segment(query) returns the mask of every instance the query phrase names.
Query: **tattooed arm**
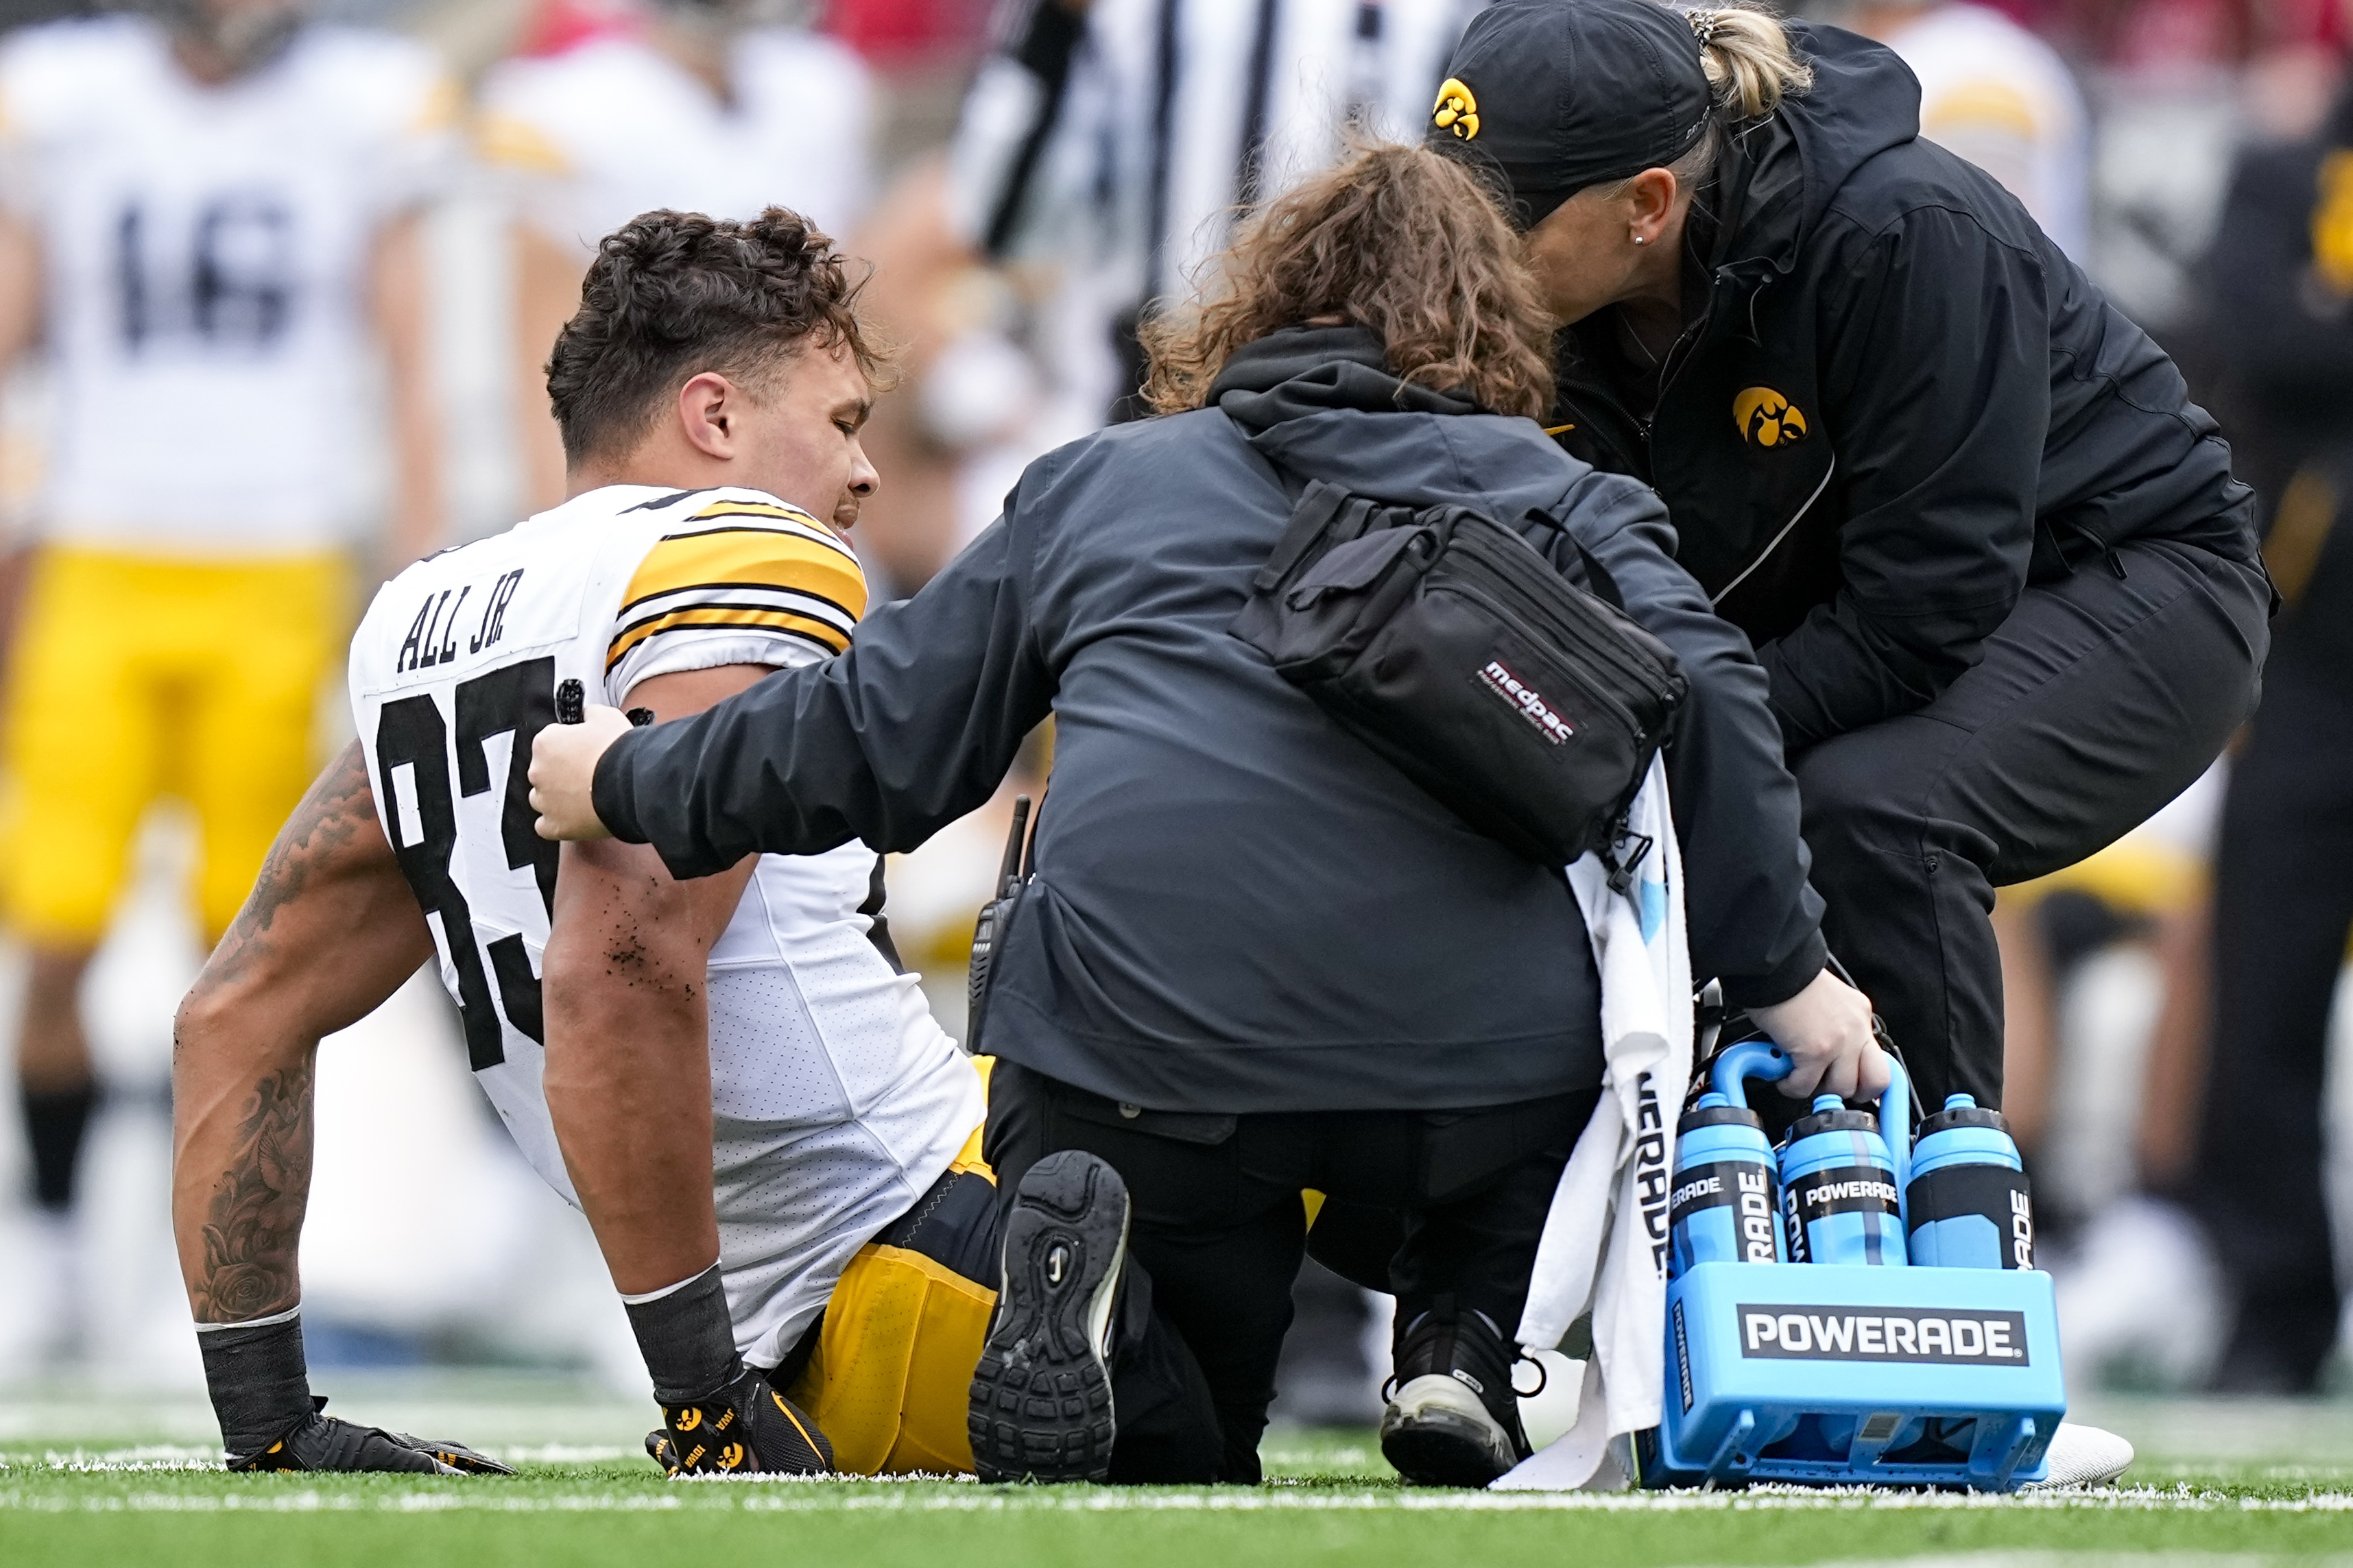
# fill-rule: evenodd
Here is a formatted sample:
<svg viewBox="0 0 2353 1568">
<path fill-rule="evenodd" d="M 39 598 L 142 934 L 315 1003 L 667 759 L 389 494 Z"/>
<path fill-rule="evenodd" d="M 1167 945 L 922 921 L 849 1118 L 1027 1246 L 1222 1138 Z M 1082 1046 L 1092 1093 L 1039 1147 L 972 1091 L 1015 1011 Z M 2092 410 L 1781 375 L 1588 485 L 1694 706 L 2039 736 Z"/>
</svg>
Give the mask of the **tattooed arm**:
<svg viewBox="0 0 2353 1568">
<path fill-rule="evenodd" d="M 312 1143 L 312 1062 L 319 1039 L 362 1018 L 391 994 L 434 952 L 428 929 L 378 823 L 363 751 L 355 742 L 315 782 L 276 841 L 248 900 L 177 1012 L 174 1055 L 174 1222 L 182 1268 L 195 1317 L 200 1324 L 240 1322 L 285 1311 L 300 1300 L 296 1251 L 310 1185 Z"/>
</svg>

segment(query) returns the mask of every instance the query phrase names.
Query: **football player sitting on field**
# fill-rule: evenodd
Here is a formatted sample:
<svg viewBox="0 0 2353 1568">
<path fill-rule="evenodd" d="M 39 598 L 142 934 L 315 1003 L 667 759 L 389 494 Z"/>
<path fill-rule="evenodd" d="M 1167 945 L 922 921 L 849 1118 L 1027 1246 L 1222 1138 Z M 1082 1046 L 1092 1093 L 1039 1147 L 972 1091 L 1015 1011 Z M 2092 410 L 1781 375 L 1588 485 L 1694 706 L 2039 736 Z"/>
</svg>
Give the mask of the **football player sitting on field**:
<svg viewBox="0 0 2353 1568">
<path fill-rule="evenodd" d="M 649 848 L 605 843 L 557 847 L 535 837 L 525 774 L 535 733 L 585 700 L 679 717 L 770 674 L 841 652 L 866 603 L 863 574 L 842 536 L 878 482 L 859 445 L 880 363 L 856 313 L 857 286 L 827 237 L 777 208 L 746 223 L 656 211 L 606 238 L 549 364 L 548 387 L 567 457 L 570 499 L 507 532 L 420 562 L 381 591 L 352 646 L 348 677 L 358 738 L 313 785 L 274 846 L 258 885 L 178 1014 L 174 1216 L 180 1255 L 232 1469 L 500 1469 L 475 1452 L 322 1415 L 304 1371 L 296 1252 L 311 1165 L 311 1066 L 319 1039 L 366 1015 L 429 961 L 459 1006 L 471 1068 L 529 1160 L 590 1219 L 644 1353 L 665 1421 L 648 1447 L 672 1472 L 969 1470 L 965 1396 L 995 1291 L 994 1186 L 977 1154 L 983 1085 L 892 961 L 880 917 L 878 858 L 855 842 L 817 857 L 754 857 L 720 876 L 677 883 Z"/>
</svg>

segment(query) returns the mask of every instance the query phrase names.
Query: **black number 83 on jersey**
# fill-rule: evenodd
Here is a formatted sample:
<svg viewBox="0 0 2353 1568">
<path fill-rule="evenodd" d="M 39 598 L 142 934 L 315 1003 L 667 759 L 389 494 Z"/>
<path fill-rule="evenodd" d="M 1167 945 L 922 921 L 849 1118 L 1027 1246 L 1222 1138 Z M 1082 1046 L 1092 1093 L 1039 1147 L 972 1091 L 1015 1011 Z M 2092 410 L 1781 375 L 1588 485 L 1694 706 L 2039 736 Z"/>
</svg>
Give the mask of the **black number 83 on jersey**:
<svg viewBox="0 0 2353 1568">
<path fill-rule="evenodd" d="M 539 730 L 555 721 L 554 659 L 543 656 L 490 671 L 456 685 L 449 716 L 433 694 L 420 693 L 384 703 L 374 740 L 376 783 L 400 868 L 424 910 L 438 917 L 447 960 L 454 970 L 470 1067 L 477 1072 L 505 1061 L 500 1016 L 530 1040 L 544 1045 L 541 985 L 520 932 L 480 943 L 468 899 L 454 876 L 459 799 L 487 795 L 492 789 L 491 744 L 506 736 L 507 767 L 499 816 L 507 869 L 532 869 L 543 911 L 551 920 L 560 847 L 537 835 L 528 796 L 531 746 Z"/>
</svg>

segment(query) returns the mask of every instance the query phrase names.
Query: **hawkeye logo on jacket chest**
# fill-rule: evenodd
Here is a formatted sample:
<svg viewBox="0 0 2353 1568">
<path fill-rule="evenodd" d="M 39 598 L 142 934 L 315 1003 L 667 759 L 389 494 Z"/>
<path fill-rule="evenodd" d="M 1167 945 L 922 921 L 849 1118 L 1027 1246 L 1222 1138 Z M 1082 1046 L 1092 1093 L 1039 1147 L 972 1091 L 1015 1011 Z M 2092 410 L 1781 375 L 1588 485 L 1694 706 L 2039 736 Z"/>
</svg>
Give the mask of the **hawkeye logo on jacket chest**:
<svg viewBox="0 0 2353 1568">
<path fill-rule="evenodd" d="M 1782 394 L 1768 386 L 1757 385 L 1740 390 L 1733 401 L 1733 416 L 1744 441 L 1767 448 L 1792 446 L 1805 439 L 1809 426 L 1803 414 Z"/>
</svg>

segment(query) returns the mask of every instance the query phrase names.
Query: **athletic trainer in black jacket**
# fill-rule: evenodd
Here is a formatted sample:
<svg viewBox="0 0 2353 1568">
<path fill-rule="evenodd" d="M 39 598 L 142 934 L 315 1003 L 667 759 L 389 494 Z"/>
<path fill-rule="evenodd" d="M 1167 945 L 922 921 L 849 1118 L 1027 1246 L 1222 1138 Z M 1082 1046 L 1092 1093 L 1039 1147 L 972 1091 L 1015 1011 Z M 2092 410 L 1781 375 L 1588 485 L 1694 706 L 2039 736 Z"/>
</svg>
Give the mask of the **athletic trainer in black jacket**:
<svg viewBox="0 0 2353 1568">
<path fill-rule="evenodd" d="M 981 1047 L 997 1057 L 987 1152 L 1008 1189 L 1044 1154 L 1077 1148 L 1111 1162 L 1134 1198 L 1134 1253 L 1207 1381 L 1223 1445 L 1209 1472 L 1133 1460 L 1134 1391 L 1121 1384 L 1114 1479 L 1250 1479 L 1302 1245 L 1301 1188 L 1411 1216 L 1378 1262 L 1401 1302 L 1400 1379 L 1463 1370 L 1490 1404 L 1493 1474 L 1514 1458 L 1510 1352 L 1542 1218 L 1601 1075 L 1597 975 L 1566 879 L 1478 834 L 1344 731 L 1229 629 L 1292 510 L 1285 475 L 1413 506 L 1465 504 L 1517 527 L 1557 563 L 1590 551 L 1639 620 L 1676 652 L 1692 688 L 1667 763 L 1683 849 L 1694 969 L 1766 1009 L 1817 989 L 1824 961 L 1791 782 L 1749 647 L 1674 563 L 1662 508 L 1649 489 L 1564 455 L 1532 420 L 1482 414 L 1471 396 L 1401 378 L 1382 337 L 1364 327 L 1263 328 L 1250 342 L 1201 355 L 1189 411 L 1102 431 L 1033 463 L 996 522 L 913 599 L 872 612 L 839 659 L 774 677 L 697 718 L 619 735 L 594 769 L 594 816 L 619 838 L 652 843 L 678 875 L 709 874 L 755 850 L 808 853 L 856 837 L 879 849 L 907 849 L 989 798 L 1029 731 L 1055 717 L 1054 773 L 1037 834 L 1036 875 L 999 933 Z M 1545 319 L 1510 261 L 1516 241 L 1469 178 L 1420 149 L 1382 149 L 1305 183 L 1257 232 L 1280 236 L 1353 216 L 1318 252 L 1363 294 L 1401 295 L 1422 334 L 1419 376 L 1516 344 L 1512 394 L 1534 413 L 1550 395 Z M 1469 289 L 1436 273 L 1483 245 L 1493 288 L 1518 291 L 1514 321 L 1470 330 Z M 1345 313 L 1356 296 L 1286 292 L 1271 309 L 1293 320 Z M 1383 227 L 1366 188 L 1422 221 Z M 1858 997 L 1856 1049 L 1874 1056 Z M 569 737 L 542 732 L 542 764 Z"/>
<path fill-rule="evenodd" d="M 1953 1089 L 1999 1100 L 2002 1038 L 2000 963 L 1989 919 L 1994 887 L 2057 870 L 2114 840 L 2194 780 L 2255 703 L 2270 597 L 2251 533 L 2252 493 L 2232 477 L 2228 449 L 2168 358 L 2110 303 L 1990 177 L 1919 136 L 1917 81 L 1892 51 L 1834 28 L 1788 26 L 1749 10 L 1671 11 L 1644 0 L 1503 0 L 1471 23 L 1433 113 L 1432 142 L 1502 176 L 1562 336 L 1556 437 L 1596 466 L 1648 479 L 1667 501 L 1684 567 L 1756 646 L 1800 790 L 1829 941 L 1883 1012 L 1931 1105 Z"/>
</svg>

